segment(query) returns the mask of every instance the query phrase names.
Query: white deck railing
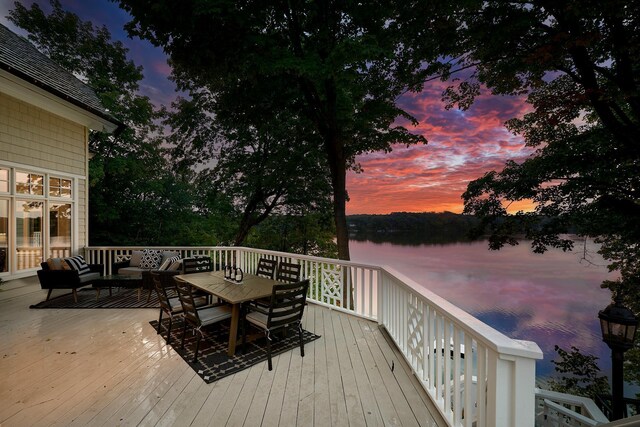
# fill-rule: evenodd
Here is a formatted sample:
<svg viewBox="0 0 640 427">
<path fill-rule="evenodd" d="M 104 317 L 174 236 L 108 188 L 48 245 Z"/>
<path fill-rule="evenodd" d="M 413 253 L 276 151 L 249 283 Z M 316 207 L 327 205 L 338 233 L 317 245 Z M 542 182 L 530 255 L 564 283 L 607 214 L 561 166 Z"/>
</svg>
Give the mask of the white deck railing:
<svg viewBox="0 0 640 427">
<path fill-rule="evenodd" d="M 376 321 L 385 328 L 444 418 L 451 426 L 502 427 L 514 426 L 533 427 L 535 418 L 535 360 L 542 358 L 542 353 L 536 343 L 511 339 L 391 268 L 332 259 L 240 247 L 166 247 L 155 248 L 182 252 L 183 257 L 201 255 L 210 256 L 216 265 L 235 264 L 247 272 L 254 272 L 260 257 L 302 264 L 302 275 L 310 280 L 309 301 Z M 111 273 L 111 265 L 119 258 L 143 247 L 89 247 L 85 253 L 88 263 L 105 263 L 105 273 Z"/>
<path fill-rule="evenodd" d="M 540 389 L 536 389 L 536 421 L 537 425 L 581 427 L 588 427 L 602 425 L 610 422 L 609 421 L 592 399 L 584 397 Z"/>
</svg>

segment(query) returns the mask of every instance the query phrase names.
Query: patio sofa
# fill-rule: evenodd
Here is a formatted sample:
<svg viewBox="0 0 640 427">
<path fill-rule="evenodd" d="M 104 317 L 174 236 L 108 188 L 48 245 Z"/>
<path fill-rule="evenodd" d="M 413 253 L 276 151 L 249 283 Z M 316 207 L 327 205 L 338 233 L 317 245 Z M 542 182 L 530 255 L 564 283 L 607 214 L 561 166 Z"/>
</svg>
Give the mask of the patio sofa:
<svg viewBox="0 0 640 427">
<path fill-rule="evenodd" d="M 42 289 L 48 289 L 46 300 L 49 300 L 52 290 L 57 289 L 71 289 L 74 297 L 74 301 L 77 302 L 77 288 L 92 284 L 93 280 L 102 276 L 103 272 L 103 264 L 84 264 L 84 259 L 81 257 L 73 257 L 77 262 L 67 262 L 68 258 L 50 258 L 45 262 L 41 263 L 42 269 L 37 271 L 37 273 Z M 83 264 L 79 264 L 80 258 Z"/>
<path fill-rule="evenodd" d="M 175 275 L 181 273 L 182 261 L 180 252 L 145 249 L 140 251 L 132 251 L 131 256 L 127 259 L 112 264 L 112 272 L 113 274 L 142 276 L 142 287 L 150 292 L 154 289 L 154 283 L 151 275 L 151 271 L 157 272 L 162 275 Z"/>
</svg>

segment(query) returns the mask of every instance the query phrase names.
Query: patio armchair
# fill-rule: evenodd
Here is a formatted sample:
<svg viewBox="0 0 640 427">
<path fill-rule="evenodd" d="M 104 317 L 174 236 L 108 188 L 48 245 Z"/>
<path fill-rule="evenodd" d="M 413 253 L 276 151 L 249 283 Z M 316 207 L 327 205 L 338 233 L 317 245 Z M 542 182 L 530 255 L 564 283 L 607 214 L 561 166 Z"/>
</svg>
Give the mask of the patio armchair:
<svg viewBox="0 0 640 427">
<path fill-rule="evenodd" d="M 182 274 L 191 274 L 201 272 L 214 271 L 214 267 L 211 257 L 194 257 L 192 258 L 184 258 L 182 265 Z"/>
<path fill-rule="evenodd" d="M 260 258 L 257 266 L 256 275 L 259 276 L 271 279 L 273 280 L 275 275 L 277 265 L 277 261 L 265 258 Z"/>
<path fill-rule="evenodd" d="M 276 281 L 282 283 L 295 283 L 300 281 L 301 270 L 301 266 L 300 264 L 285 262 L 280 262 L 278 268 L 276 277 Z"/>
<path fill-rule="evenodd" d="M 304 345 L 302 324 L 301 320 L 303 315 L 306 302 L 306 297 L 309 285 L 309 280 L 307 279 L 296 283 L 288 284 L 278 284 L 274 285 L 272 294 L 269 306 L 266 308 L 260 305 L 254 305 L 251 311 L 244 316 L 244 324 L 242 336 L 242 340 L 243 350 L 246 343 L 246 332 L 250 324 L 260 329 L 264 330 L 265 334 L 267 347 L 268 369 L 272 371 L 271 344 L 273 332 L 281 329 L 284 333 L 289 326 L 295 326 L 298 330 L 300 345 L 301 357 L 304 357 Z"/>
<path fill-rule="evenodd" d="M 203 328 L 231 318 L 232 314 L 232 310 L 230 306 L 225 304 L 218 304 L 201 307 L 197 305 L 196 298 L 193 294 L 191 285 L 182 280 L 174 279 L 182 307 L 184 322 L 181 345 L 184 349 L 184 343 L 187 327 L 190 325 L 195 335 L 197 331 L 197 339 L 194 354 L 193 363 L 197 362 L 200 341 L 204 336 Z"/>
<path fill-rule="evenodd" d="M 169 317 L 169 323 L 166 329 L 167 333 L 166 343 L 170 345 L 171 341 L 171 333 L 174 316 L 182 316 L 182 305 L 179 298 L 175 282 L 173 275 L 162 274 L 156 271 L 148 273 L 152 279 L 158 298 L 160 305 L 160 310 L 158 322 L 157 334 L 161 334 L 163 313 Z M 194 302 L 198 307 L 206 305 L 208 301 L 206 297 L 194 298 Z"/>
<path fill-rule="evenodd" d="M 49 300 L 51 294 L 54 289 L 71 289 L 75 303 L 77 300 L 77 288 L 92 284 L 92 281 L 102 276 L 104 266 L 101 264 L 88 264 L 89 270 L 82 275 L 80 271 L 72 269 L 63 269 L 62 264 L 65 261 L 61 259 L 56 259 L 57 267 L 52 268 L 52 265 L 55 266 L 54 262 L 50 263 L 46 262 L 41 263 L 41 270 L 37 271 L 38 278 L 42 289 L 48 290 L 46 300 Z"/>
<path fill-rule="evenodd" d="M 275 280 L 280 283 L 295 283 L 300 281 L 301 265 L 296 263 L 280 262 L 278 267 L 276 276 Z M 268 307 L 270 303 L 270 298 L 264 298 L 255 301 L 255 304 L 265 307 Z M 273 279 L 273 276 L 269 277 Z"/>
</svg>

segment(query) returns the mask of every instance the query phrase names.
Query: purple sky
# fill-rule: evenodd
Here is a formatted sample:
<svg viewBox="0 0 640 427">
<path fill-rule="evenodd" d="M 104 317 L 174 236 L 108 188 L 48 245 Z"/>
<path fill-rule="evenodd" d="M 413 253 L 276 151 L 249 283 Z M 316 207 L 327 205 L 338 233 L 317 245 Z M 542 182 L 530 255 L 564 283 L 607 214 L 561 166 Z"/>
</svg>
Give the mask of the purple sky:
<svg viewBox="0 0 640 427">
<path fill-rule="evenodd" d="M 408 94 L 399 101 L 401 105 L 421 122 L 411 131 L 423 134 L 430 144 L 410 147 L 398 146 L 390 153 L 374 153 L 358 157 L 365 172 L 360 174 L 349 173 L 347 187 L 351 200 L 347 205 L 347 213 L 387 213 L 397 211 L 447 211 L 462 212 L 461 196 L 470 180 L 480 177 L 489 170 L 500 170 L 507 159 L 524 160 L 532 151 L 524 146 L 522 139 L 509 133 L 502 124 L 507 120 L 527 112 L 528 107 L 520 98 L 496 97 L 484 92 L 469 111 L 445 110 L 440 96 L 445 83 L 433 80 L 421 94 Z M 122 41 L 129 49 L 129 57 L 144 68 L 144 79 L 141 84 L 141 93 L 150 97 L 156 105 L 168 105 L 176 97 L 175 86 L 168 78 L 171 70 L 161 49 L 139 39 L 129 39 L 122 26 L 129 21 L 129 15 L 115 4 L 106 0 L 61 0 L 62 7 L 75 13 L 83 20 L 91 20 L 95 26 L 106 25 L 114 39 Z M 13 8 L 13 1 L 0 0 L 0 22 L 19 34 L 24 34 L 6 19 L 7 11 Z M 38 1 L 44 11 L 50 11 L 49 1 Z M 528 202 L 511 208 L 530 208 Z M 22 1 L 27 6 L 34 1 Z"/>
</svg>

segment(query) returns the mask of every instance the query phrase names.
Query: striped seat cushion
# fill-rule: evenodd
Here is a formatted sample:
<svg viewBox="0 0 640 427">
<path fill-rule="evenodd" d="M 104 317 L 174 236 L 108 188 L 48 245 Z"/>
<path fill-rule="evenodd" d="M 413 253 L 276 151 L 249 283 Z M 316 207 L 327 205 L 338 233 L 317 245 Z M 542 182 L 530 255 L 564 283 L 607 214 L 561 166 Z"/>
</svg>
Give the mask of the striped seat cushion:
<svg viewBox="0 0 640 427">
<path fill-rule="evenodd" d="M 70 258 L 65 258 L 65 261 L 69 267 L 73 270 L 78 271 L 78 274 L 81 275 L 86 274 L 91 272 L 90 267 L 86 263 L 82 256 L 78 255 Z"/>
</svg>

